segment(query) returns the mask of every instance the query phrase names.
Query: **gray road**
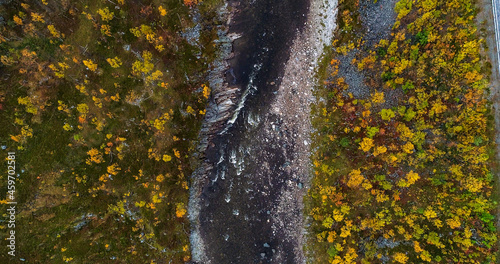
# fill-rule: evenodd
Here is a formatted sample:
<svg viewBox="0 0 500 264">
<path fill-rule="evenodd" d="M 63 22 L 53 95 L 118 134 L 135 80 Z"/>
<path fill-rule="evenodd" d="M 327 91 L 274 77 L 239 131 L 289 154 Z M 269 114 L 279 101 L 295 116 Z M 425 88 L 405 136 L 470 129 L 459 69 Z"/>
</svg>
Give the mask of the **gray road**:
<svg viewBox="0 0 500 264">
<path fill-rule="evenodd" d="M 500 8 L 500 0 L 492 0 L 492 8 L 494 21 L 495 31 L 495 35 L 497 55 L 497 66 L 500 72 L 500 23 L 500 16 L 499 12 Z"/>
</svg>

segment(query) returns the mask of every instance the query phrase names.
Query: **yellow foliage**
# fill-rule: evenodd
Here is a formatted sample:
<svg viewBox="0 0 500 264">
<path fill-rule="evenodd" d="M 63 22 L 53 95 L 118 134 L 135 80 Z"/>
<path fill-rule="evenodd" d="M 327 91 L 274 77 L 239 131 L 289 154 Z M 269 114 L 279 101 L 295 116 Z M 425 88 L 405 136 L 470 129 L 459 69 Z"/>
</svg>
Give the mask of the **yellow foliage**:
<svg viewBox="0 0 500 264">
<path fill-rule="evenodd" d="M 400 139 L 404 141 L 407 141 L 411 139 L 414 135 L 410 128 L 408 128 L 405 124 L 401 123 L 399 123 L 396 129 L 399 133 Z"/>
<path fill-rule="evenodd" d="M 383 92 L 375 92 L 372 96 L 372 102 L 375 104 L 385 103 L 384 94 Z"/>
<path fill-rule="evenodd" d="M 415 252 L 416 252 L 418 253 L 423 251 L 423 250 L 420 246 L 419 242 L 417 241 L 412 242 L 414 243 L 414 248 Z"/>
<path fill-rule="evenodd" d="M 411 66 L 411 61 L 404 59 L 403 59 L 399 62 L 401 63 L 394 68 L 394 73 L 397 74 L 401 74 L 407 67 Z"/>
<path fill-rule="evenodd" d="M 154 204 L 157 204 L 161 202 L 160 196 L 159 198 L 158 194 L 155 194 L 154 196 L 153 194 L 152 201 Z"/>
<path fill-rule="evenodd" d="M 336 236 L 336 235 L 335 231 L 332 231 L 328 232 L 327 240 L 329 243 L 333 243 Z"/>
<path fill-rule="evenodd" d="M 352 264 L 356 263 L 356 259 L 358 256 L 354 248 L 348 248 L 346 253 L 343 258 L 337 255 L 338 256 L 335 256 L 331 263 L 334 264 Z M 342 251 L 337 248 L 336 248 L 339 252 Z M 342 248 L 341 245 L 340 248 Z"/>
<path fill-rule="evenodd" d="M 343 238 L 345 238 L 351 235 L 351 228 L 347 226 L 342 226 L 340 235 L 339 236 Z"/>
<path fill-rule="evenodd" d="M 160 118 L 156 119 L 153 121 L 153 125 L 157 130 L 162 131 L 164 130 L 164 126 L 170 118 L 170 117 L 169 113 L 164 113 Z"/>
<path fill-rule="evenodd" d="M 429 262 L 433 261 L 432 260 L 431 256 L 429 252 L 425 250 L 422 250 L 424 251 L 420 254 L 420 258 L 424 261 Z"/>
<path fill-rule="evenodd" d="M 163 161 L 164 161 L 166 162 L 171 161 L 172 157 L 169 155 L 163 155 Z"/>
<path fill-rule="evenodd" d="M 402 148 L 404 152 L 409 154 L 413 153 L 414 149 L 414 145 L 410 142 L 407 142 L 406 144 L 402 146 Z"/>
<path fill-rule="evenodd" d="M 450 227 L 450 228 L 455 229 L 460 227 L 461 225 L 460 221 L 459 221 L 458 217 L 454 217 L 454 218 L 447 219 L 446 222 Z"/>
<path fill-rule="evenodd" d="M 206 99 L 208 99 L 210 94 L 210 88 L 207 86 L 203 84 L 202 86 L 203 88 L 203 97 Z"/>
<path fill-rule="evenodd" d="M 82 104 L 78 104 L 77 107 L 77 111 L 80 113 L 84 115 L 88 113 L 89 111 L 89 106 L 88 108 L 87 104 L 83 103 Z"/>
<path fill-rule="evenodd" d="M 63 256 L 62 258 L 64 262 L 70 262 L 74 259 L 71 257 Z M 42 2 L 44 2 L 43 0 Z"/>
<path fill-rule="evenodd" d="M 21 105 L 25 105 L 26 107 L 26 112 L 28 113 L 35 114 L 35 116 L 38 112 L 38 109 L 33 103 L 30 98 L 31 97 L 25 96 L 27 97 L 19 97 L 18 99 L 18 103 Z"/>
<path fill-rule="evenodd" d="M 91 157 L 87 158 L 86 163 L 89 165 L 93 162 L 98 164 L 103 162 L 104 160 L 102 154 L 97 149 L 93 148 L 87 152 L 87 154 Z"/>
<path fill-rule="evenodd" d="M 447 106 L 443 104 L 440 100 L 436 100 L 438 101 L 435 101 L 429 113 L 430 118 L 431 117 L 435 115 L 438 115 L 446 111 L 447 110 Z"/>
<path fill-rule="evenodd" d="M 163 174 L 161 174 L 156 177 L 156 181 L 161 183 L 162 182 L 164 181 L 165 177 L 164 178 Z"/>
<path fill-rule="evenodd" d="M 336 209 L 334 209 L 333 214 L 333 219 L 338 222 L 341 222 L 344 218 L 344 214 L 342 214 L 340 210 Z"/>
<path fill-rule="evenodd" d="M 433 208 L 429 206 L 429 208 L 428 206 L 424 212 L 424 216 L 429 220 L 437 217 L 437 213 L 432 209 Z"/>
<path fill-rule="evenodd" d="M 151 83 L 151 82 L 159 80 L 163 75 L 163 73 L 161 71 L 157 70 L 154 72 L 150 74 L 152 75 L 147 76 L 146 79 L 147 82 Z"/>
<path fill-rule="evenodd" d="M 19 118 L 15 118 L 14 123 L 18 125 L 24 125 L 24 120 Z"/>
<path fill-rule="evenodd" d="M 186 111 L 187 112 L 190 114 L 195 115 L 196 114 L 194 110 L 191 106 L 187 106 Z"/>
<path fill-rule="evenodd" d="M 85 86 L 81 85 L 77 85 L 75 86 L 77 90 L 78 90 L 82 93 L 84 94 L 88 94 L 86 90 Z"/>
<path fill-rule="evenodd" d="M 90 71 L 95 72 L 97 69 L 97 64 L 95 63 L 90 59 L 86 60 L 83 60 L 83 63 Z"/>
<path fill-rule="evenodd" d="M 112 175 L 117 175 L 118 173 L 121 169 L 116 163 L 115 164 L 111 164 L 113 165 L 107 167 L 107 172 Z"/>
<path fill-rule="evenodd" d="M 107 62 L 109 63 L 112 68 L 117 68 L 121 66 L 122 64 L 121 60 L 117 57 L 113 58 L 107 58 Z"/>
<path fill-rule="evenodd" d="M 471 175 L 465 180 L 465 188 L 469 191 L 473 193 L 479 192 L 482 190 L 484 183 L 481 179 L 478 179 Z"/>
<path fill-rule="evenodd" d="M 97 12 L 101 17 L 101 19 L 105 22 L 112 20 L 114 16 L 114 13 L 110 11 L 108 7 L 107 7 L 103 9 L 99 9 Z"/>
<path fill-rule="evenodd" d="M 147 74 L 151 72 L 154 68 L 154 64 L 152 62 L 152 53 L 148 51 L 143 51 L 143 61 L 135 61 L 132 66 L 132 70 L 135 75 L 143 74 Z"/>
<path fill-rule="evenodd" d="M 96 97 L 97 96 L 92 96 L 92 98 L 94 102 L 94 103 L 98 108 L 102 108 L 103 106 L 102 101 L 101 99 Z"/>
<path fill-rule="evenodd" d="M 328 216 L 328 217 L 325 218 L 322 222 L 322 226 L 327 227 L 325 228 L 330 229 L 333 225 L 334 221 L 333 218 L 332 218 Z"/>
<path fill-rule="evenodd" d="M 377 192 L 376 199 L 376 200 L 378 203 L 382 203 L 389 200 L 389 196 L 385 194 L 382 192 Z"/>
<path fill-rule="evenodd" d="M 394 254 L 394 259 L 396 262 L 404 264 L 408 261 L 408 256 L 407 258 L 406 254 L 398 252 Z"/>
<path fill-rule="evenodd" d="M 373 154 L 375 157 L 386 152 L 387 150 L 388 149 L 384 146 L 379 146 L 377 147 L 376 147 L 373 153 Z"/>
<path fill-rule="evenodd" d="M 120 98 L 120 96 L 117 92 L 115 95 L 110 96 L 110 99 L 114 101 L 118 102 Z"/>
<path fill-rule="evenodd" d="M 29 137 L 33 137 L 33 129 L 26 125 L 22 127 L 21 131 L 21 135 L 25 138 Z"/>
<path fill-rule="evenodd" d="M 34 13 L 31 13 L 32 20 L 36 22 L 46 23 L 45 22 L 45 21 L 41 15 L 37 13 L 33 12 Z"/>
<path fill-rule="evenodd" d="M 185 215 L 187 211 L 185 207 L 184 203 L 177 203 L 176 208 L 176 216 L 179 218 L 183 217 Z"/>
<path fill-rule="evenodd" d="M 116 205 L 109 205 L 108 207 L 111 212 L 114 212 L 120 214 L 124 214 L 125 212 L 125 206 L 126 200 L 120 200 L 122 201 L 118 201 Z"/>
<path fill-rule="evenodd" d="M 108 181 L 109 175 L 104 174 L 99 177 L 99 181 L 104 183 Z"/>
<path fill-rule="evenodd" d="M 370 190 L 373 186 L 370 182 L 366 181 L 365 180 L 362 184 L 362 187 L 366 190 Z"/>
<path fill-rule="evenodd" d="M 347 186 L 351 187 L 349 188 L 353 188 L 357 187 L 363 182 L 364 178 L 360 170 L 356 169 L 350 172 L 348 181 L 347 182 Z"/>
<path fill-rule="evenodd" d="M 174 155 L 178 158 L 180 158 L 180 153 L 177 149 L 173 149 L 174 153 Z"/>
<path fill-rule="evenodd" d="M 104 122 L 107 120 L 103 119 L 99 119 L 96 117 L 95 116 L 92 120 L 92 124 L 94 124 L 95 125 L 97 130 L 100 131 L 102 131 L 106 123 Z"/>
<path fill-rule="evenodd" d="M 367 152 L 374 146 L 373 139 L 369 138 L 365 138 L 367 137 L 363 138 L 363 140 L 360 144 L 360 148 L 365 152 Z"/>
<path fill-rule="evenodd" d="M 101 25 L 101 29 L 100 30 L 102 34 L 107 36 L 111 36 L 111 29 L 110 25 Z"/>
<path fill-rule="evenodd" d="M 19 97 L 18 100 L 18 104 L 25 105 L 31 104 L 31 102 L 29 98 L 30 97 L 25 96 L 27 97 Z"/>
<path fill-rule="evenodd" d="M 56 38 L 60 38 L 61 36 L 60 32 L 56 29 L 54 25 L 48 25 L 47 27 L 52 36 Z"/>
<path fill-rule="evenodd" d="M 420 180 L 420 176 L 416 173 L 412 171 L 411 171 L 406 175 L 408 184 L 410 184 L 410 185 L 415 183 L 419 178 Z"/>
<path fill-rule="evenodd" d="M 19 25 L 23 25 L 22 19 L 16 15 L 14 15 L 13 19 L 16 24 Z"/>
<path fill-rule="evenodd" d="M 159 6 L 158 9 L 161 16 L 165 16 L 167 14 L 167 10 L 162 6 Z"/>
<path fill-rule="evenodd" d="M 155 48 L 158 52 L 162 52 L 164 49 L 165 51 L 165 49 L 164 45 L 160 44 L 161 45 L 156 45 Z"/>
</svg>

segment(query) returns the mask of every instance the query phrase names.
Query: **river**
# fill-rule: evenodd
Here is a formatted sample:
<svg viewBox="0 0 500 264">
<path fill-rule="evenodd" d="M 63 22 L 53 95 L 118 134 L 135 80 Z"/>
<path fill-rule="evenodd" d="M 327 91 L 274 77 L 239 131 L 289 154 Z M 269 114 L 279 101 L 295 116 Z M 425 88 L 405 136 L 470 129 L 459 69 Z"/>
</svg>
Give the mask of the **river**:
<svg viewBox="0 0 500 264">
<path fill-rule="evenodd" d="M 300 0 L 255 0 L 250 2 L 244 1 L 229 1 L 233 15 L 228 34 L 239 36 L 232 44 L 233 57 L 229 59 L 224 78 L 227 88 L 237 90 L 229 116 L 211 137 L 204 151 L 202 169 L 195 173 L 191 207 L 194 228 L 192 241 L 194 261 L 198 263 L 304 263 L 305 259 L 302 249 L 303 231 L 302 198 L 308 185 L 310 169 L 309 152 L 309 104 L 313 101 L 311 91 L 314 81 L 314 69 L 325 41 L 329 41 L 333 32 L 336 2 L 326 1 L 326 5 Z"/>
</svg>

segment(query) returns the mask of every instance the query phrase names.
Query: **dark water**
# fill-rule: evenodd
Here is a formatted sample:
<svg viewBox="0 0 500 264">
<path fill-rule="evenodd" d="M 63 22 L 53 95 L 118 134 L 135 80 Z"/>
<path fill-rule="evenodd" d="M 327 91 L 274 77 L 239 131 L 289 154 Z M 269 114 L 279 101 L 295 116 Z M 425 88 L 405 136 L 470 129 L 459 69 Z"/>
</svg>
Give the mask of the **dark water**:
<svg viewBox="0 0 500 264">
<path fill-rule="evenodd" d="M 294 132 L 276 116 L 266 114 L 283 74 L 284 63 L 288 60 L 290 48 L 297 32 L 302 29 L 305 22 L 309 4 L 308 0 L 257 0 L 253 1 L 229 1 L 239 11 L 230 27 L 230 32 L 242 33 L 243 37 L 234 41 L 235 57 L 229 61 L 231 67 L 226 74 L 226 80 L 230 85 L 241 87 L 242 92 L 249 91 L 246 100 L 234 123 L 226 126 L 223 134 L 217 136 L 205 153 L 208 161 L 214 168 L 209 174 L 210 181 L 204 188 L 201 196 L 200 233 L 206 245 L 206 254 L 212 263 L 277 263 L 275 257 L 278 253 L 283 257 L 279 263 L 294 263 L 295 256 L 293 250 L 296 242 L 283 239 L 281 232 L 272 229 L 274 209 L 280 193 L 287 187 L 286 183 L 295 180 L 287 167 L 287 162 L 293 154 L 293 146 L 286 146 L 282 137 L 290 137 Z M 263 128 L 273 128 L 271 133 Z"/>
</svg>

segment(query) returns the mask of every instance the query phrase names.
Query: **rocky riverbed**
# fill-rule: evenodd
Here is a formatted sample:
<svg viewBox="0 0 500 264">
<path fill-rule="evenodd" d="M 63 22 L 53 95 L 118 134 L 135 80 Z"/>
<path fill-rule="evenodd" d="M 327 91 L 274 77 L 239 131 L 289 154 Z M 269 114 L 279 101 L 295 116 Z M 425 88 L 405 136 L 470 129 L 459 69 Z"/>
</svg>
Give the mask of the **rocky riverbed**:
<svg viewBox="0 0 500 264">
<path fill-rule="evenodd" d="M 191 238 L 194 263 L 305 263 L 305 256 L 302 250 L 304 233 L 302 209 L 302 198 L 310 180 L 309 137 L 311 127 L 309 119 L 310 104 L 313 100 L 312 90 L 316 65 L 325 44 L 329 45 L 335 26 L 337 0 L 312 0 L 308 1 L 286 0 L 282 1 L 258 0 L 251 2 L 231 0 L 222 15 L 226 16 L 228 23 L 225 31 L 221 31 L 220 38 L 222 50 L 221 60 L 215 63 L 211 79 L 212 94 L 205 122 L 202 129 L 199 149 L 201 165 L 193 175 L 189 213 L 193 227 Z"/>
</svg>

